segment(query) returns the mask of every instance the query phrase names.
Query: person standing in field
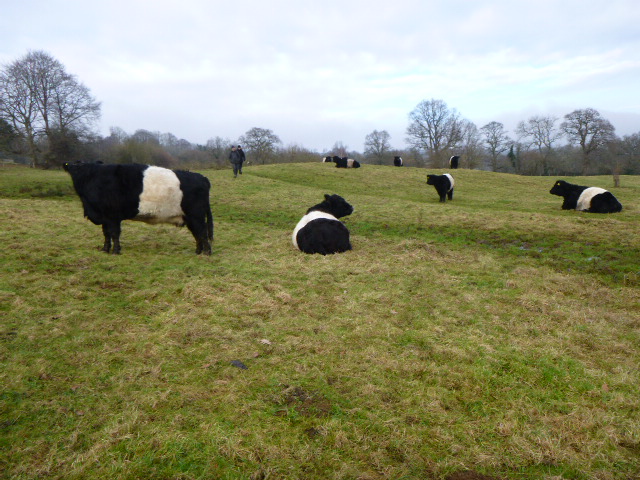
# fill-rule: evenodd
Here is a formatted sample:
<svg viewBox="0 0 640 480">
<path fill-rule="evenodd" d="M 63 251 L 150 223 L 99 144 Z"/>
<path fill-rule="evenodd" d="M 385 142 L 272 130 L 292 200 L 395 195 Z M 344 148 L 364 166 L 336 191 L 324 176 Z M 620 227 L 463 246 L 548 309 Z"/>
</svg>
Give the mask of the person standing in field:
<svg viewBox="0 0 640 480">
<path fill-rule="evenodd" d="M 241 155 L 235 146 L 231 146 L 231 151 L 229 155 L 229 160 L 233 167 L 234 178 L 237 178 L 238 173 L 241 169 L 242 163 L 242 157 L 244 154 Z"/>
<path fill-rule="evenodd" d="M 241 145 L 238 145 L 237 148 L 238 153 L 239 151 L 240 158 L 240 162 L 239 173 L 242 174 L 242 168 L 244 161 L 245 163 L 246 157 L 244 152 L 242 149 Z"/>
</svg>

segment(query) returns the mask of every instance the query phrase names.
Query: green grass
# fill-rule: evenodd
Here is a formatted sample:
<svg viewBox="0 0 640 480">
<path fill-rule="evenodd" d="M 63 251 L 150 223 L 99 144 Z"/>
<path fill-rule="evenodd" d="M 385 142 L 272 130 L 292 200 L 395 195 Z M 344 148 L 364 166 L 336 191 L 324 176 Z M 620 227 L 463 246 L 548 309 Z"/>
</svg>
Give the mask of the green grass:
<svg viewBox="0 0 640 480">
<path fill-rule="evenodd" d="M 212 257 L 195 256 L 195 243 L 186 229 L 124 222 L 120 257 L 100 253 L 101 229 L 85 219 L 66 172 L 0 168 L 0 471 L 5 478 L 149 479 L 442 479 L 466 470 L 502 479 L 636 479 L 640 468 L 640 208 L 640 177 L 621 177 L 621 188 L 612 189 L 610 177 L 569 178 L 570 182 L 609 188 L 625 207 L 620 214 L 600 215 L 560 210 L 561 199 L 547 193 L 556 178 L 526 177 L 458 169 L 454 201 L 440 204 L 434 188 L 426 185 L 427 170 L 364 165 L 360 170 L 342 170 L 320 163 L 250 167 L 235 181 L 229 170 L 204 172 L 211 180 L 216 237 Z M 354 251 L 327 257 L 301 254 L 291 246 L 291 231 L 308 207 L 320 201 L 324 193 L 339 193 L 357 208 L 345 221 L 351 232 Z M 245 363 L 246 371 L 230 365 L 233 359 Z"/>
</svg>

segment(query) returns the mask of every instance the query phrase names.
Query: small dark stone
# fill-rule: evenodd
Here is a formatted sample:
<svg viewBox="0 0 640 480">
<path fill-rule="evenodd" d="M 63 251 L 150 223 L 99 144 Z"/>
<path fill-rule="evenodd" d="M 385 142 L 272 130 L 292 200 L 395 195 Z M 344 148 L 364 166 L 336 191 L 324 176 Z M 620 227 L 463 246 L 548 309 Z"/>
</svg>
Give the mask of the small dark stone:
<svg viewBox="0 0 640 480">
<path fill-rule="evenodd" d="M 233 360 L 232 362 L 231 360 L 231 365 L 241 369 L 248 369 L 248 368 L 245 364 L 238 360 Z"/>
</svg>

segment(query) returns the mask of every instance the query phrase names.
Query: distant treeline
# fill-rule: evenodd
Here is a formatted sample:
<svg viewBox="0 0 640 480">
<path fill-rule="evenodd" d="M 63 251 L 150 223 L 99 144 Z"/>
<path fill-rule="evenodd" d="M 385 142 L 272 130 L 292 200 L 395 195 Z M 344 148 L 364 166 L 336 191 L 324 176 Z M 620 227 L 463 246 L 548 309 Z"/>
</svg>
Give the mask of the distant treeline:
<svg viewBox="0 0 640 480">
<path fill-rule="evenodd" d="M 229 168 L 228 156 L 231 145 L 242 144 L 249 163 L 257 164 L 319 161 L 325 156 L 349 157 L 363 163 L 392 165 L 394 156 L 401 156 L 406 166 L 445 168 L 451 155 L 460 155 L 460 167 L 530 175 L 640 174 L 640 132 L 620 138 L 611 123 L 592 108 L 576 110 L 559 119 L 547 116 L 535 116 L 519 123 L 512 138 L 500 122 L 493 121 L 479 128 L 440 99 L 422 100 L 410 114 L 404 143 L 410 146 L 405 149 L 392 149 L 390 134 L 385 130 L 376 130 L 365 136 L 363 152 L 355 151 L 338 141 L 327 151 L 313 151 L 296 144 L 284 146 L 278 136 L 269 129 L 254 127 L 233 141 L 217 136 L 208 140 L 205 145 L 194 144 L 169 133 L 153 132 L 141 129 L 130 134 L 117 127 L 111 128 L 109 137 L 95 134 L 95 124 L 101 115 L 101 105 L 75 76 L 67 73 L 63 65 L 44 51 L 34 51 L 0 69 L 0 161 L 30 164 L 42 168 L 56 168 L 65 162 L 84 161 L 102 161 L 106 163 L 141 163 L 176 168 Z"/>
</svg>

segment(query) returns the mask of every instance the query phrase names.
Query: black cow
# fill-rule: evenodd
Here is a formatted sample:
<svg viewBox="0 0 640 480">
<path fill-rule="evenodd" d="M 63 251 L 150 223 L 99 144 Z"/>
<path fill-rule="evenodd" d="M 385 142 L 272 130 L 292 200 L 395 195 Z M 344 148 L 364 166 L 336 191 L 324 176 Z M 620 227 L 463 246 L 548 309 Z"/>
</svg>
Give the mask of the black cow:
<svg viewBox="0 0 640 480">
<path fill-rule="evenodd" d="M 333 163 L 333 161 L 332 157 L 328 156 L 324 156 L 322 160 L 323 163 Z"/>
<path fill-rule="evenodd" d="M 403 161 L 401 157 L 399 156 L 394 156 L 393 164 L 397 167 L 402 167 L 403 165 Z"/>
<path fill-rule="evenodd" d="M 446 174 L 440 175 L 431 174 L 427 176 L 427 184 L 434 186 L 440 198 L 440 202 L 446 202 L 446 196 L 450 200 L 452 200 L 454 188 L 454 179 L 450 174 Z"/>
<path fill-rule="evenodd" d="M 186 225 L 194 236 L 197 245 L 196 253 L 210 255 L 213 238 L 213 220 L 209 200 L 210 183 L 207 178 L 197 173 L 145 165 L 133 164 L 114 165 L 81 163 L 65 163 L 64 168 L 71 176 L 74 187 L 82 202 L 85 217 L 97 225 L 102 225 L 104 237 L 103 251 L 119 254 L 121 249 L 120 242 L 121 224 L 122 220 L 135 220 L 152 224 L 161 223 L 168 223 L 180 226 Z"/>
<path fill-rule="evenodd" d="M 460 157 L 456 155 L 450 157 L 449 164 L 451 169 L 456 169 L 458 168 L 459 160 Z"/>
<path fill-rule="evenodd" d="M 622 206 L 615 196 L 608 191 L 598 187 L 590 187 L 575 185 L 562 180 L 558 180 L 551 189 L 550 193 L 564 198 L 562 206 L 562 210 L 572 210 L 572 209 L 594 213 L 615 213 L 622 211 Z"/>
<path fill-rule="evenodd" d="M 349 232 L 345 225 L 337 219 L 351 214 L 355 209 L 339 195 L 326 195 L 324 201 L 308 209 L 306 213 L 298 223 L 293 231 L 292 238 L 293 245 L 302 251 L 311 254 L 318 253 L 324 255 L 344 252 L 352 249 L 349 236 Z"/>
<path fill-rule="evenodd" d="M 360 163 L 353 159 L 347 158 L 348 157 L 343 157 L 333 156 L 333 161 L 335 164 L 337 169 L 338 168 L 358 168 L 360 167 Z"/>
</svg>

